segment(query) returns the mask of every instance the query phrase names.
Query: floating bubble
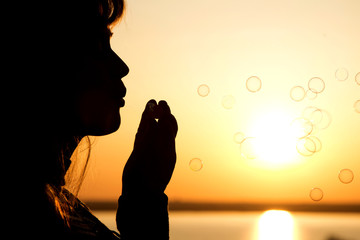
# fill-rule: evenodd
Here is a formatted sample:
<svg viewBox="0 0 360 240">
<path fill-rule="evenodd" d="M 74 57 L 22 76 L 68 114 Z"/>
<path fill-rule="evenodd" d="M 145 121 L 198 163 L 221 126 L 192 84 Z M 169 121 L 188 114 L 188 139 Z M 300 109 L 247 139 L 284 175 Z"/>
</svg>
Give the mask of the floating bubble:
<svg viewBox="0 0 360 240">
<path fill-rule="evenodd" d="M 360 100 L 357 100 L 354 104 L 354 108 L 357 113 L 360 113 Z"/>
<path fill-rule="evenodd" d="M 307 106 L 303 111 L 302 116 L 307 119 L 310 120 L 313 125 L 314 128 L 321 129 L 325 129 L 330 126 L 331 122 L 332 122 L 332 118 L 331 114 L 327 111 L 323 109 L 318 108 L 313 106 Z"/>
<path fill-rule="evenodd" d="M 200 171 L 203 167 L 203 163 L 201 159 L 197 158 L 194 158 L 190 160 L 189 165 L 190 169 L 194 171 Z"/>
<path fill-rule="evenodd" d="M 320 129 L 325 129 L 329 127 L 332 121 L 332 117 L 330 113 L 327 111 L 323 109 L 318 109 L 312 114 L 318 114 L 318 112 L 321 113 L 321 121 L 316 124 L 316 128 L 317 127 Z"/>
<path fill-rule="evenodd" d="M 210 90 L 209 86 L 205 84 L 201 84 L 198 88 L 197 91 L 199 96 L 204 97 L 208 96 L 210 92 Z"/>
<path fill-rule="evenodd" d="M 246 87 L 248 90 L 249 91 L 254 93 L 259 91 L 260 90 L 262 86 L 262 82 L 260 78 L 256 76 L 253 76 L 249 77 L 246 81 Z"/>
<path fill-rule="evenodd" d="M 322 200 L 324 195 L 322 190 L 319 188 L 313 188 L 313 190 L 312 188 L 309 195 L 310 197 L 313 201 L 318 201 Z"/>
<path fill-rule="evenodd" d="M 317 94 L 318 94 L 324 91 L 325 87 L 325 83 L 321 78 L 317 77 L 315 77 L 311 78 L 308 82 L 308 89 L 313 92 Z"/>
<path fill-rule="evenodd" d="M 355 78 L 355 82 L 359 85 L 360 85 L 360 72 L 356 74 Z"/>
<path fill-rule="evenodd" d="M 338 68 L 335 73 L 335 76 L 338 81 L 344 81 L 348 79 L 348 76 L 349 74 L 346 68 Z"/>
<path fill-rule="evenodd" d="M 324 117 L 321 109 L 317 108 L 315 109 L 314 109 L 311 113 L 309 117 L 310 121 L 314 124 L 312 125 L 316 125 L 316 126 L 322 122 L 323 118 Z"/>
<path fill-rule="evenodd" d="M 306 157 L 312 156 L 316 151 L 316 143 L 310 138 L 308 137 L 297 140 L 296 148 L 299 154 Z"/>
<path fill-rule="evenodd" d="M 345 184 L 351 183 L 352 182 L 354 178 L 354 174 L 353 174 L 352 170 L 348 169 L 341 169 L 343 170 L 339 171 L 338 177 L 341 182 Z"/>
<path fill-rule="evenodd" d="M 229 109 L 233 108 L 233 107 L 235 104 L 235 98 L 231 95 L 227 95 L 223 97 L 222 100 L 222 105 L 225 109 Z"/>
<path fill-rule="evenodd" d="M 321 151 L 322 147 L 322 143 L 320 139 L 317 137 L 312 135 L 308 137 L 311 141 L 315 143 L 315 152 L 317 152 Z M 311 144 L 310 147 L 311 149 Z"/>
<path fill-rule="evenodd" d="M 252 137 L 246 137 L 242 142 L 240 146 L 241 155 L 246 158 L 249 159 L 253 159 L 257 158 L 256 147 L 256 138 Z"/>
<path fill-rule="evenodd" d="M 292 132 L 292 136 L 293 136 L 299 139 L 304 138 L 310 135 L 313 130 L 313 124 L 308 119 L 304 118 L 295 118 L 291 123 L 290 128 Z"/>
<path fill-rule="evenodd" d="M 338 177 L 339 179 L 342 183 L 347 184 L 351 183 L 352 182 L 354 178 L 354 174 L 353 174 L 352 170 L 348 169 L 343 169 L 339 172 Z"/>
<path fill-rule="evenodd" d="M 291 99 L 298 102 L 303 100 L 305 97 L 306 93 L 303 87 L 301 86 L 294 86 L 290 91 L 290 95 Z"/>
<path fill-rule="evenodd" d="M 236 132 L 233 137 L 234 142 L 240 144 L 241 144 L 244 139 L 245 139 L 245 135 L 241 132 Z"/>
</svg>

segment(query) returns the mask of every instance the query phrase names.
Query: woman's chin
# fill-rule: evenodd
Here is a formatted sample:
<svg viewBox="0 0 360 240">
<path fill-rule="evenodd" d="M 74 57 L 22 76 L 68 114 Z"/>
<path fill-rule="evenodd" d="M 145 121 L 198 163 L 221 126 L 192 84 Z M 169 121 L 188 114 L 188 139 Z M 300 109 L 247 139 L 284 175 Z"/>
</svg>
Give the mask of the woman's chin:
<svg viewBox="0 0 360 240">
<path fill-rule="evenodd" d="M 104 129 L 104 134 L 102 135 L 107 135 L 115 132 L 119 129 L 121 122 L 121 118 L 119 112 L 115 117 L 111 117 L 111 118 L 107 123 Z"/>
<path fill-rule="evenodd" d="M 103 122 L 98 124 L 98 126 L 92 128 L 89 132 L 91 134 L 86 134 L 89 135 L 98 136 L 102 136 L 110 134 L 115 132 L 119 129 L 121 122 L 121 118 L 119 112 L 118 114 L 110 116 L 107 117 Z"/>
</svg>

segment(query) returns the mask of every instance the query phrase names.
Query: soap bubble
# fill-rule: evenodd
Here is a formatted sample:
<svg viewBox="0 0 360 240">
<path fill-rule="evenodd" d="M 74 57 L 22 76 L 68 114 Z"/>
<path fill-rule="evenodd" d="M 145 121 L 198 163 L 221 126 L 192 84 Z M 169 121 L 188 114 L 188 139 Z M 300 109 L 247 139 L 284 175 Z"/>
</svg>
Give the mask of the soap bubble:
<svg viewBox="0 0 360 240">
<path fill-rule="evenodd" d="M 295 118 L 291 123 L 290 128 L 292 132 L 292 136 L 293 136 L 299 139 L 304 138 L 310 135 L 313 130 L 313 126 L 312 122 L 305 118 Z"/>
<path fill-rule="evenodd" d="M 344 81 L 348 79 L 348 76 L 349 74 L 346 68 L 338 68 L 335 73 L 335 76 L 338 81 Z"/>
<path fill-rule="evenodd" d="M 331 114 L 327 111 L 323 109 L 318 108 L 313 106 L 309 106 L 304 109 L 302 114 L 303 118 L 310 120 L 314 127 L 315 129 L 315 127 L 319 129 L 325 129 L 330 126 L 331 122 L 332 122 L 332 118 Z"/>
<path fill-rule="evenodd" d="M 323 119 L 323 113 L 321 109 L 317 108 L 315 109 L 314 109 L 311 113 L 309 117 L 310 121 L 314 124 L 312 125 L 317 125 L 321 123 Z"/>
<path fill-rule="evenodd" d="M 325 129 L 329 127 L 332 121 L 332 118 L 329 112 L 323 109 L 318 108 L 312 112 L 310 116 L 310 119 L 313 124 L 318 128 L 321 129 Z"/>
<path fill-rule="evenodd" d="M 321 78 L 317 77 L 315 77 L 311 78 L 308 82 L 308 89 L 313 92 L 317 94 L 323 92 L 325 88 L 325 83 Z"/>
<path fill-rule="evenodd" d="M 298 140 L 296 146 L 296 148 L 299 154 L 300 154 L 303 156 L 307 157 L 311 156 L 316 152 L 317 148 L 316 149 L 316 144 L 312 138 L 307 137 Z"/>
<path fill-rule="evenodd" d="M 306 92 L 305 91 L 303 87 L 301 86 L 294 86 L 290 91 L 290 95 L 291 99 L 298 102 L 303 100 L 305 97 Z"/>
<path fill-rule="evenodd" d="M 208 96 L 209 92 L 210 94 L 210 89 L 208 85 L 204 84 L 202 84 L 198 87 L 197 91 L 199 96 L 204 97 Z"/>
<path fill-rule="evenodd" d="M 246 158 L 249 159 L 253 159 L 257 158 L 257 154 L 255 149 L 256 145 L 256 138 L 252 137 L 246 137 L 242 142 L 240 146 L 241 155 Z"/>
<path fill-rule="evenodd" d="M 354 108 L 357 113 L 360 113 L 360 100 L 357 100 L 354 104 Z"/>
<path fill-rule="evenodd" d="M 313 115 L 316 114 L 321 113 L 321 121 L 317 123 L 316 122 L 316 127 L 318 127 L 320 129 L 325 129 L 329 127 L 332 121 L 332 117 L 330 113 L 327 111 L 323 109 L 317 109 L 314 113 L 313 111 Z"/>
<path fill-rule="evenodd" d="M 355 82 L 359 85 L 360 85 L 360 72 L 356 74 L 355 78 Z"/>
<path fill-rule="evenodd" d="M 245 135 L 241 132 L 236 132 L 233 137 L 234 142 L 240 144 L 241 144 L 244 139 L 245 139 Z"/>
<path fill-rule="evenodd" d="M 203 163 L 201 159 L 197 158 L 194 158 L 190 160 L 189 165 L 190 169 L 194 171 L 200 171 L 203 167 Z"/>
<path fill-rule="evenodd" d="M 311 190 L 309 195 L 310 197 L 313 201 L 318 201 L 322 200 L 323 196 L 324 196 L 323 191 L 319 188 L 314 188 L 312 189 Z"/>
<path fill-rule="evenodd" d="M 339 179 L 342 183 L 347 184 L 351 183 L 352 182 L 354 178 L 354 174 L 353 174 L 352 170 L 348 169 L 343 169 L 339 172 L 338 177 Z"/>
<path fill-rule="evenodd" d="M 317 152 L 321 151 L 322 147 L 322 143 L 320 139 L 317 137 L 312 135 L 308 137 L 315 145 L 315 152 Z M 311 144 L 310 147 L 311 149 Z"/>
<path fill-rule="evenodd" d="M 231 95 L 227 95 L 223 97 L 222 100 L 222 105 L 225 109 L 229 109 L 233 108 L 233 107 L 235 104 L 235 98 Z"/>
<path fill-rule="evenodd" d="M 249 77 L 246 81 L 246 87 L 248 90 L 249 91 L 254 93 L 259 91 L 261 89 L 262 85 L 261 79 L 259 77 L 255 76 L 253 76 Z"/>
</svg>

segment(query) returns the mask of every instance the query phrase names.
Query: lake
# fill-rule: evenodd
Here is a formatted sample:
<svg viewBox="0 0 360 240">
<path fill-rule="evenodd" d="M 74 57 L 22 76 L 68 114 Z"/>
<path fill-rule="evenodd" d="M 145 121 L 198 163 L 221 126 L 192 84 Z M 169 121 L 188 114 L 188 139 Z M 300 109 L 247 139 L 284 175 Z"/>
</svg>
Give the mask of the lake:
<svg viewBox="0 0 360 240">
<path fill-rule="evenodd" d="M 202 211 L 198 212 L 186 211 L 170 211 L 169 215 L 170 227 L 170 239 L 173 240 L 360 240 L 360 213 L 332 213 L 326 212 L 322 213 L 304 212 L 297 212 L 291 213 L 284 211 L 250 212 L 234 212 L 226 211 L 222 212 Z M 94 211 L 95 215 L 112 230 L 116 230 L 115 215 L 115 211 Z"/>
</svg>

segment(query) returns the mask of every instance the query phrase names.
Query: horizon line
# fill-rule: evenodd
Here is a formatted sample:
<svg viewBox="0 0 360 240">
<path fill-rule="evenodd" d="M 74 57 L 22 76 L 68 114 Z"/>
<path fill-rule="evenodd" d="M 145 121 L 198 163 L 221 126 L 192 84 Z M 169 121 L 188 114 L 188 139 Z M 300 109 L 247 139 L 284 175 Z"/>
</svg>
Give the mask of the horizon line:
<svg viewBox="0 0 360 240">
<path fill-rule="evenodd" d="M 237 211 L 241 212 L 258 211 L 264 211 L 273 209 L 290 211 L 291 212 L 333 212 L 360 213 L 360 203 L 341 204 L 327 203 L 247 203 L 243 202 L 233 203 L 219 202 L 215 203 L 211 202 L 200 202 L 170 201 L 168 207 L 170 211 Z M 85 201 L 86 205 L 92 210 L 117 210 L 117 201 Z"/>
</svg>

